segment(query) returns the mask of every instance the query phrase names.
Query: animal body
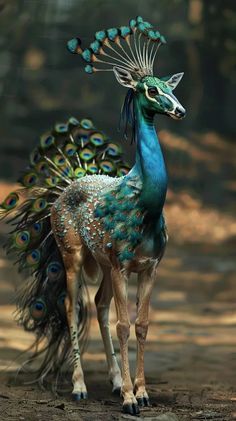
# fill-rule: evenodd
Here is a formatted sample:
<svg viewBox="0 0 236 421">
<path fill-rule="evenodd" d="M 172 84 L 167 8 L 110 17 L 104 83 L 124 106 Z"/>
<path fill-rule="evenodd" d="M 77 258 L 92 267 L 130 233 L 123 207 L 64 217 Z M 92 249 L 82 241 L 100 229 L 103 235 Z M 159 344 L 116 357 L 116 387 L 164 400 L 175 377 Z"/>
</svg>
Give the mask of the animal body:
<svg viewBox="0 0 236 421">
<path fill-rule="evenodd" d="M 107 358 L 108 370 L 113 390 L 121 391 L 124 412 L 135 415 L 139 413 L 139 407 L 149 405 L 144 373 L 144 349 L 148 328 L 148 311 L 153 284 L 157 277 L 158 265 L 163 255 L 167 240 L 167 234 L 163 210 L 167 188 L 167 177 L 165 164 L 160 144 L 154 125 L 154 114 L 164 114 L 180 120 L 185 116 L 185 110 L 172 92 L 184 74 L 180 73 L 169 77 L 158 78 L 153 75 L 153 66 L 156 52 L 165 39 L 152 25 L 138 17 L 125 26 L 96 32 L 94 42 L 86 49 L 82 49 L 80 40 L 75 38 L 68 42 L 69 51 L 81 55 L 86 62 L 85 72 L 112 71 L 119 83 L 128 89 L 122 112 L 125 127 L 131 123 L 133 139 L 136 145 L 136 159 L 131 171 L 122 159 L 120 147 L 106 139 L 103 133 L 96 130 L 90 120 L 77 121 L 71 118 L 68 124 L 56 126 L 54 131 L 43 136 L 39 148 L 31 155 L 29 167 L 20 180 L 24 186 L 20 193 L 28 196 L 19 202 L 19 192 L 11 192 L 2 205 L 2 217 L 13 212 L 12 222 L 17 223 L 8 244 L 8 250 L 17 254 L 20 269 L 30 269 L 32 273 L 28 286 L 20 292 L 18 299 L 18 319 L 25 328 L 36 332 L 37 343 L 47 338 L 46 353 L 37 377 L 42 381 L 50 371 L 57 371 L 72 354 L 73 370 L 73 397 L 77 400 L 88 398 L 81 361 L 80 346 L 86 332 L 87 308 L 83 293 L 88 279 L 98 280 L 98 289 L 95 299 L 98 320 Z M 137 342 L 137 362 L 134 384 L 130 375 L 128 353 L 128 341 L 130 330 L 130 323 L 127 305 L 128 295 L 128 280 L 131 273 L 137 273 L 137 317 L 135 323 Z M 113 296 L 117 314 L 117 334 L 120 346 L 121 362 L 121 372 L 118 365 L 109 329 L 109 307 Z"/>
</svg>

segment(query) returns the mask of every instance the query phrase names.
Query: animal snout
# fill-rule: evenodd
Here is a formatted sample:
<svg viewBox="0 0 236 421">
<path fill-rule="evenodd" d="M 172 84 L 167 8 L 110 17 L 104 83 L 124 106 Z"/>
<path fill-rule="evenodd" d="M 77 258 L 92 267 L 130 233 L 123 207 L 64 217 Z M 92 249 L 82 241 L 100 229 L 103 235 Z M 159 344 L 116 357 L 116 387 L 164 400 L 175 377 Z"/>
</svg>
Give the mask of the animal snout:
<svg viewBox="0 0 236 421">
<path fill-rule="evenodd" d="M 175 115 L 179 118 L 184 118 L 186 114 L 186 110 L 182 107 L 176 107 L 175 111 Z"/>
</svg>

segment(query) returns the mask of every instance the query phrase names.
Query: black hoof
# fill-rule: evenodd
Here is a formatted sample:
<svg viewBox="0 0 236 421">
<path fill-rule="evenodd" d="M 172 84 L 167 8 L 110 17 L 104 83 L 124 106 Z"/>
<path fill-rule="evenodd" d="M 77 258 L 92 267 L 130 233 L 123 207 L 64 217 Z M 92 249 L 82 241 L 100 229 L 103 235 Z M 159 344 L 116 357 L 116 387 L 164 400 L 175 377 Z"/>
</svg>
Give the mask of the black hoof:
<svg viewBox="0 0 236 421">
<path fill-rule="evenodd" d="M 124 404 L 123 407 L 123 412 L 127 414 L 134 415 L 138 415 L 140 412 L 139 407 L 138 405 L 133 403 L 134 404 Z"/>
<path fill-rule="evenodd" d="M 88 396 L 87 392 L 79 392 L 77 393 L 72 393 L 72 398 L 74 401 L 78 401 L 87 399 L 88 397 Z"/>
<path fill-rule="evenodd" d="M 149 407 L 150 405 L 150 403 L 149 398 L 143 397 L 141 398 L 136 398 L 139 406 L 142 407 Z"/>
<path fill-rule="evenodd" d="M 112 394 L 115 395 L 120 396 L 121 394 L 121 387 L 116 387 L 112 389 Z"/>
</svg>

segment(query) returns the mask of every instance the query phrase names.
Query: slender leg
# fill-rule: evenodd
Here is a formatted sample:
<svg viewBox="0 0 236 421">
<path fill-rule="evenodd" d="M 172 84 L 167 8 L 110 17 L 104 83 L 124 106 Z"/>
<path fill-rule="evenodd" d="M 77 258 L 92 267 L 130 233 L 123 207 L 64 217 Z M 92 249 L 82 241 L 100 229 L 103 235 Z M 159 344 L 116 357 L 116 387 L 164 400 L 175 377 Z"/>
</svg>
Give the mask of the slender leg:
<svg viewBox="0 0 236 421">
<path fill-rule="evenodd" d="M 117 314 L 117 335 L 119 340 L 120 346 L 121 359 L 122 377 L 122 384 L 121 393 L 124 399 L 123 404 L 123 411 L 130 414 L 134 415 L 139 413 L 138 404 L 133 392 L 133 387 L 130 375 L 129 363 L 128 354 L 128 340 L 130 333 L 130 323 L 127 306 L 127 278 L 123 275 L 119 269 L 113 267 L 111 271 L 112 285 Z"/>
<path fill-rule="evenodd" d="M 104 276 L 99 289 L 97 293 L 95 298 L 95 302 L 97 310 L 97 316 L 104 345 L 105 349 L 108 367 L 109 378 L 112 383 L 113 387 L 113 393 L 120 392 L 122 380 L 119 366 L 115 354 L 109 327 L 109 317 L 110 303 L 113 296 L 111 280 L 110 273 L 105 267 L 103 270 Z"/>
<path fill-rule="evenodd" d="M 138 279 L 137 304 L 137 318 L 135 322 L 135 329 L 137 341 L 137 359 L 136 372 L 134 384 L 134 389 L 136 398 L 140 406 L 149 406 L 149 399 L 148 395 L 146 391 L 145 383 L 144 366 L 144 349 L 148 328 L 148 318 L 150 298 L 155 277 L 155 271 L 152 267 L 152 270 L 145 271 L 139 274 Z"/>
<path fill-rule="evenodd" d="M 80 272 L 82 261 L 82 257 L 83 253 L 82 246 L 79 246 L 77 250 L 72 253 L 66 252 L 63 253 L 63 258 L 66 271 L 67 281 L 67 296 L 65 301 L 68 324 L 70 331 L 73 355 L 73 362 L 74 366 L 72 380 L 73 384 L 73 388 L 72 395 L 75 400 L 86 399 L 87 397 L 87 390 L 84 381 L 84 377 L 82 368 L 81 364 L 79 344 L 78 338 L 77 315 L 77 311 L 78 289 L 79 285 L 78 276 Z"/>
</svg>

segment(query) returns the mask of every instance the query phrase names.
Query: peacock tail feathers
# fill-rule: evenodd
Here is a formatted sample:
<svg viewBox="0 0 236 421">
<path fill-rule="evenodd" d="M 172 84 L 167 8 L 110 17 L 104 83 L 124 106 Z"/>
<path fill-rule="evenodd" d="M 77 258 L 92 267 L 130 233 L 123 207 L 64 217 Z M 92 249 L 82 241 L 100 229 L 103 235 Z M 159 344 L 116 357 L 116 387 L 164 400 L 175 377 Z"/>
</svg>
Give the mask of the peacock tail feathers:
<svg viewBox="0 0 236 421">
<path fill-rule="evenodd" d="M 111 176 L 119 176 L 127 174 L 130 168 L 128 164 L 122 160 L 122 148 L 113 142 L 102 132 L 98 130 L 90 119 L 84 119 L 80 121 L 71 117 L 66 124 L 56 124 L 52 130 L 42 135 L 38 145 L 30 155 L 28 168 L 19 177 L 20 188 L 16 191 L 10 193 L 0 205 L 0 219 L 6 218 L 12 229 L 6 245 L 7 253 L 14 257 L 19 269 L 28 279 L 25 285 L 20 288 L 17 297 L 17 321 L 28 331 L 33 331 L 36 335 L 36 346 L 46 338 L 46 356 L 37 374 L 41 378 L 52 369 L 52 364 L 56 364 L 58 368 L 69 358 L 70 344 L 64 302 L 66 294 L 66 276 L 63 262 L 52 232 L 50 219 L 51 207 L 64 190 L 74 181 L 86 175 L 101 174 L 107 174 Z M 87 326 L 87 290 L 81 279 L 80 292 L 78 299 L 78 310 L 79 336 L 83 344 L 86 338 Z"/>
<path fill-rule="evenodd" d="M 49 229 L 50 208 L 57 198 L 66 187 L 74 181 L 86 175 L 101 174 L 107 174 L 111 176 L 123 176 L 129 171 L 130 166 L 122 160 L 122 150 L 120 146 L 110 141 L 104 133 L 97 130 L 91 120 L 85 118 L 80 122 L 74 118 L 70 118 L 67 124 L 56 124 L 53 130 L 41 136 L 38 147 L 30 155 L 29 167 L 21 174 L 19 181 L 21 188 L 17 191 L 9 194 L 0 206 L 0 218 L 11 216 L 10 222 L 14 224 L 14 229 L 7 244 L 7 250 L 17 256 L 20 262 L 20 269 L 27 268 L 34 272 L 43 258 L 42 250 L 45 246 L 46 236 L 50 237 L 52 234 Z"/>
</svg>

